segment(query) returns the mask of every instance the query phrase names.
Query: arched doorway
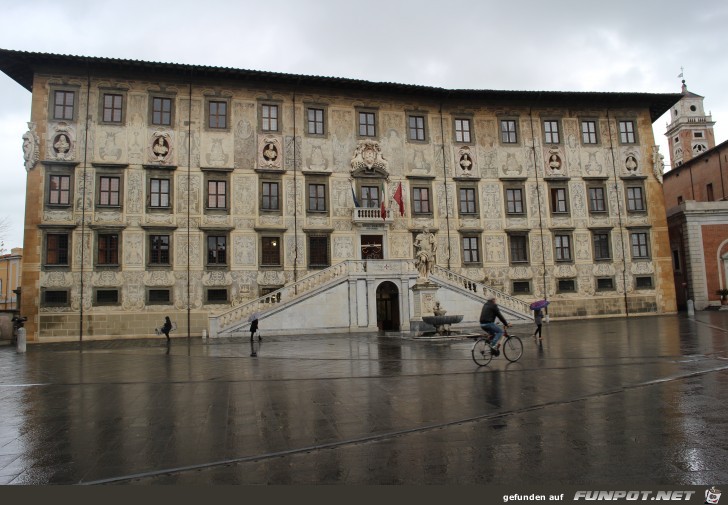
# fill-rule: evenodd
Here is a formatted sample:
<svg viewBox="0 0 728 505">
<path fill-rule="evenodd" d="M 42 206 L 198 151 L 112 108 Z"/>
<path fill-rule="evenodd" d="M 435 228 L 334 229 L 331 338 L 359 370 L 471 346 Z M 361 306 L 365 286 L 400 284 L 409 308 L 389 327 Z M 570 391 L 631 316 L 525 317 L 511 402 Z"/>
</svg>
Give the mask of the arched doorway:
<svg viewBox="0 0 728 505">
<path fill-rule="evenodd" d="M 376 296 L 377 318 L 377 326 L 380 331 L 400 331 L 399 298 L 399 293 L 396 285 L 389 281 L 384 281 L 377 287 Z"/>
</svg>

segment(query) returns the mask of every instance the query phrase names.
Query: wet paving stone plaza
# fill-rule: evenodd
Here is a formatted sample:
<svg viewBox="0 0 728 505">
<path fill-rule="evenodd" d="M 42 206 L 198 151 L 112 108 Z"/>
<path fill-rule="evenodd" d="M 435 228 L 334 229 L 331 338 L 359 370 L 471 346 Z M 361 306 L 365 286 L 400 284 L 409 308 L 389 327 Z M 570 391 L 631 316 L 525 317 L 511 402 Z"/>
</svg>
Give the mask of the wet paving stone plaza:
<svg viewBox="0 0 728 505">
<path fill-rule="evenodd" d="M 168 346 L 160 339 L 29 345 L 26 353 L 17 353 L 13 346 L 0 346 L 0 485 L 89 484 L 180 485 L 253 484 L 339 484 L 350 485 L 405 484 L 495 485 L 507 482 L 624 485 L 713 485 L 728 481 L 728 311 L 704 311 L 690 317 L 683 315 L 552 322 L 544 325 L 544 340 L 540 345 L 532 339 L 533 325 L 515 326 L 512 332 L 524 340 L 524 356 L 514 364 L 498 356 L 488 366 L 478 367 L 470 357 L 473 340 L 463 337 L 422 339 L 356 334 L 265 337 L 265 320 L 261 321 L 262 340 L 253 358 L 249 339 L 207 339 L 179 336 Z"/>
</svg>

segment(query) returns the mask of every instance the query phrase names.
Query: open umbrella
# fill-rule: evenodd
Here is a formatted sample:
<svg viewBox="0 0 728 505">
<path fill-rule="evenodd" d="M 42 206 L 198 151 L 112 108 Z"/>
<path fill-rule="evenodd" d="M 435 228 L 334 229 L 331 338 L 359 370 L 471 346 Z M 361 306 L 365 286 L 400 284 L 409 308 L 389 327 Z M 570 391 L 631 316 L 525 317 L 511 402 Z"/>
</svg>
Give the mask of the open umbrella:
<svg viewBox="0 0 728 505">
<path fill-rule="evenodd" d="M 260 312 L 254 312 L 248 317 L 248 321 L 251 322 L 254 320 L 258 319 L 260 314 L 258 313 Z"/>
<path fill-rule="evenodd" d="M 534 302 L 530 304 L 529 308 L 532 310 L 537 310 L 542 309 L 549 305 L 550 301 L 544 299 L 543 300 L 539 300 Z"/>
</svg>

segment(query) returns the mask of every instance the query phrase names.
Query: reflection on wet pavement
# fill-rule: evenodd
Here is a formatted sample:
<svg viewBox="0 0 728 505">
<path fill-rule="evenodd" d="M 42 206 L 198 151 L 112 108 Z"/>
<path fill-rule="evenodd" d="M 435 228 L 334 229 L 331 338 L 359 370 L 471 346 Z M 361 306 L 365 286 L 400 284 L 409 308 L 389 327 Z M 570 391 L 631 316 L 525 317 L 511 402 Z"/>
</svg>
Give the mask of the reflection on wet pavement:
<svg viewBox="0 0 728 505">
<path fill-rule="evenodd" d="M 487 484 L 518 480 L 527 483 L 594 483 L 711 484 L 723 481 L 728 469 L 728 414 L 725 400 L 728 378 L 728 312 L 700 312 L 693 320 L 679 316 L 553 322 L 544 326 L 544 342 L 539 346 L 530 337 L 532 326 L 513 331 L 524 337 L 524 357 L 515 364 L 496 357 L 487 367 L 477 367 L 469 355 L 473 340 L 457 338 L 429 341 L 367 335 L 329 335 L 269 338 L 252 348 L 248 338 L 209 340 L 178 338 L 168 347 L 160 340 L 32 345 L 24 355 L 7 346 L 0 347 L 0 484 L 132 483 L 137 484 Z"/>
</svg>

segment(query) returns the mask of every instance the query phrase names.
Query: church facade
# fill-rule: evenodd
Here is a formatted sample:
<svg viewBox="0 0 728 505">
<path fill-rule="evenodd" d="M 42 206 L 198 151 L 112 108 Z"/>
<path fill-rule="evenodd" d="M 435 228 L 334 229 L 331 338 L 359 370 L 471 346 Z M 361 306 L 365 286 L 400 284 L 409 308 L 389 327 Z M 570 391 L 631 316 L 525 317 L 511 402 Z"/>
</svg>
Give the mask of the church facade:
<svg viewBox="0 0 728 505">
<path fill-rule="evenodd" d="M 268 327 L 294 333 L 304 319 L 307 327 L 343 331 L 373 330 L 408 331 L 438 299 L 453 313 L 460 296 L 469 299 L 465 321 L 477 321 L 480 295 L 494 292 L 513 313 L 528 316 L 528 302 L 548 298 L 550 318 L 565 318 L 670 313 L 676 310 L 662 183 L 662 160 L 653 138 L 652 123 L 681 98 L 679 94 L 449 90 L 430 87 L 208 67 L 0 50 L 0 69 L 32 93 L 32 112 L 23 141 L 27 187 L 21 308 L 31 342 L 149 336 L 168 314 L 177 322 L 179 335 L 239 329 L 252 317 L 271 309 Z M 440 295 L 416 293 L 423 277 L 417 269 L 416 244 L 426 236 L 430 241 L 429 283 L 444 290 Z"/>
</svg>

